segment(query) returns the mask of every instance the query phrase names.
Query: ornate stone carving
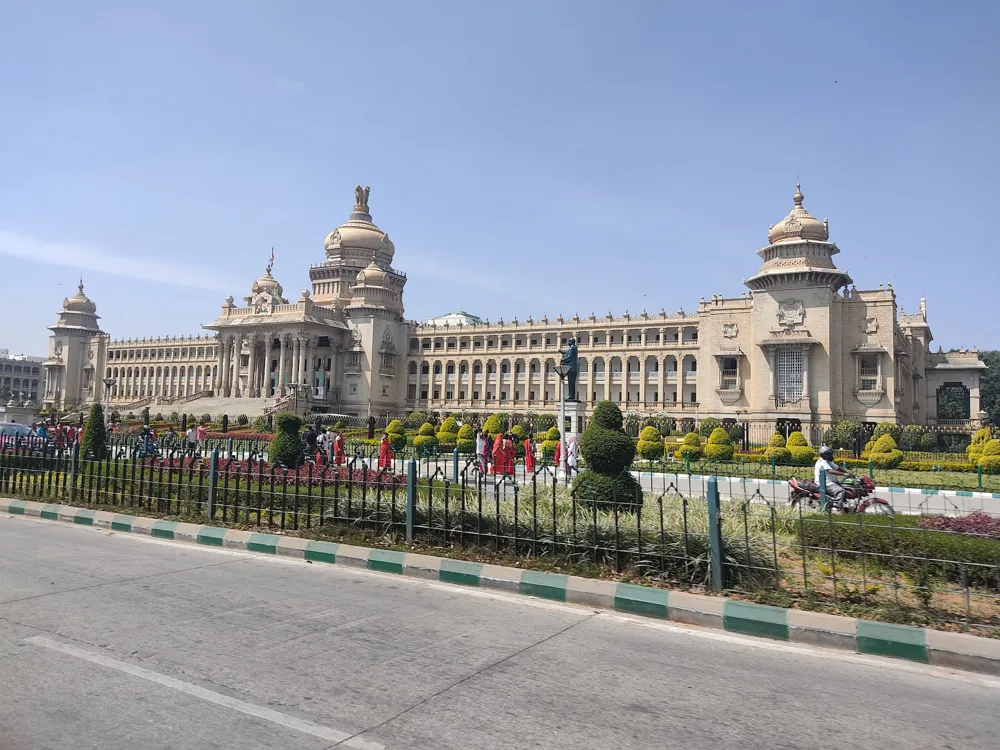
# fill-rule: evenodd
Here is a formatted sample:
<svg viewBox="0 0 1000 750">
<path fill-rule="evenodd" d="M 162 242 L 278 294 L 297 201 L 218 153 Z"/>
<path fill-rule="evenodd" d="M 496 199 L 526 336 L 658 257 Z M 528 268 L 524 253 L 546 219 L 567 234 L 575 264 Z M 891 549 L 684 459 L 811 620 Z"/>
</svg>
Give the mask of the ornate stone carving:
<svg viewBox="0 0 1000 750">
<path fill-rule="evenodd" d="M 878 319 L 875 317 L 867 317 L 864 322 L 861 328 L 864 333 L 869 335 L 877 333 L 879 329 Z"/>
<path fill-rule="evenodd" d="M 719 388 L 715 390 L 722 404 L 731 405 L 739 401 L 742 395 L 742 388 L 726 389 Z"/>
<path fill-rule="evenodd" d="M 735 338 L 738 334 L 739 329 L 737 323 L 724 323 L 722 329 L 722 333 L 725 338 Z"/>
<path fill-rule="evenodd" d="M 795 326 L 803 323 L 805 316 L 805 309 L 801 300 L 785 300 L 780 303 L 777 314 L 778 323 L 782 326 Z"/>
<path fill-rule="evenodd" d="M 370 187 L 367 186 L 363 188 L 359 185 L 355 189 L 356 202 L 355 207 L 355 212 L 361 212 L 368 213 L 368 203 L 370 192 Z"/>
<path fill-rule="evenodd" d="M 855 391 L 855 396 L 859 402 L 868 407 L 873 407 L 881 400 L 884 394 L 884 390 L 878 389 L 877 390 Z"/>
</svg>

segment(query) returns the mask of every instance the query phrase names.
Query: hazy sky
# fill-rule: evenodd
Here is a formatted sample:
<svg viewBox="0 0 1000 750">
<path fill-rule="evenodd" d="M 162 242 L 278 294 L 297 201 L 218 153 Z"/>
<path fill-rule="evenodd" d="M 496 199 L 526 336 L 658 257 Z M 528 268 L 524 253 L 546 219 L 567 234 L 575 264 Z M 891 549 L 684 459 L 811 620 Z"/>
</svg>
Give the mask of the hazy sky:
<svg viewBox="0 0 1000 750">
<path fill-rule="evenodd" d="M 226 295 L 244 296 L 276 247 L 275 275 L 293 300 L 308 283 L 308 266 L 323 261 L 323 238 L 351 212 L 355 183 L 372 185 L 370 211 L 396 245 L 395 266 L 409 275 L 404 297 L 408 318 L 419 319 L 462 308 L 486 318 L 695 310 L 702 295 L 738 296 L 756 270 L 768 227 L 789 212 L 798 174 L 808 210 L 829 221 L 840 264 L 862 289 L 890 281 L 907 312 L 925 295 L 936 345 L 1000 348 L 996 295 L 1000 88 L 1000 3 L 811 3 L 547 2 L 378 2 L 0 2 L 0 265 L 5 303 L 0 323 L 0 347 L 42 355 L 50 326 L 81 272 L 107 329 L 116 337 L 193 333 L 216 316 Z"/>
</svg>

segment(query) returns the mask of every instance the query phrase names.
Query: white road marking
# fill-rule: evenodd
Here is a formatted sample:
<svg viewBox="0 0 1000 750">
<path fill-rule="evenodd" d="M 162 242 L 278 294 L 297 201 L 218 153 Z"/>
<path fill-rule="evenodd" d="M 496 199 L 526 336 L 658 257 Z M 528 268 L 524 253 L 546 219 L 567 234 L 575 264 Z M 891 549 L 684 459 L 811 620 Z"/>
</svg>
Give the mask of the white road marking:
<svg viewBox="0 0 1000 750">
<path fill-rule="evenodd" d="M 904 661 L 887 657 L 868 656 L 852 652 L 732 634 L 712 629 L 675 623 L 575 604 L 556 602 L 495 589 L 478 588 L 348 566 L 315 564 L 293 557 L 205 546 L 124 532 L 113 532 L 99 527 L 59 524 L 63 528 L 117 535 L 122 538 L 222 555 L 264 560 L 272 563 L 306 566 L 335 575 L 362 575 L 440 589 L 469 596 L 504 601 L 517 605 L 564 612 L 568 609 L 593 614 L 642 627 L 656 629 L 684 636 L 728 643 L 745 647 L 789 653 L 814 658 L 832 660 L 861 666 L 940 678 L 1000 690 L 1000 679 L 977 673 Z M 21 516 L 11 518 L 55 526 L 57 522 Z"/>
<path fill-rule="evenodd" d="M 29 637 L 26 642 L 76 657 L 92 663 L 129 674 L 230 709 L 304 733 L 359 750 L 385 750 L 383 746 L 319 724 L 230 697 L 214 691 L 97 653 L 41 636 Z"/>
</svg>

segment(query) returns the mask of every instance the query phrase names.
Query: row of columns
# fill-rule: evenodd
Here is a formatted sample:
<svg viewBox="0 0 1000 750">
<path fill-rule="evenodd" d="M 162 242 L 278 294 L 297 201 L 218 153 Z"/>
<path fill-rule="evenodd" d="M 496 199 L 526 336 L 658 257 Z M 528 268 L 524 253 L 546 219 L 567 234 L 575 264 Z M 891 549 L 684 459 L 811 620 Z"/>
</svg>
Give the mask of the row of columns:
<svg viewBox="0 0 1000 750">
<path fill-rule="evenodd" d="M 521 387 L 522 393 L 519 401 L 527 401 L 530 387 L 535 386 L 539 388 L 534 401 L 557 400 L 544 398 L 550 385 L 554 396 L 558 393 L 558 376 L 554 373 L 507 373 L 511 380 L 503 381 L 504 374 L 495 371 L 492 375 L 482 372 L 480 381 L 476 381 L 470 364 L 466 362 L 466 373 L 455 372 L 453 386 L 454 393 L 452 399 L 447 399 L 448 376 L 444 367 L 441 373 L 434 374 L 432 369 L 428 376 L 428 402 L 433 401 L 433 391 L 437 386 L 440 396 L 439 401 L 459 402 L 459 392 L 465 385 L 466 397 L 460 401 L 472 401 L 472 390 L 477 385 L 481 386 L 480 400 L 485 400 L 487 389 L 493 386 L 494 394 L 492 401 L 498 401 L 503 385 L 509 385 L 507 401 L 513 401 L 515 392 Z M 649 399 L 649 380 L 646 372 L 619 371 L 621 378 L 616 381 L 608 368 L 596 373 L 592 368 L 586 373 L 581 373 L 577 385 L 581 400 L 589 402 L 593 388 L 598 385 L 603 385 L 605 390 L 604 398 L 609 398 L 612 385 L 621 385 L 624 403 L 624 394 L 637 384 L 640 392 L 639 402 L 645 404 Z M 657 403 L 666 403 L 667 371 L 660 365 L 656 372 Z M 686 356 L 678 364 L 676 375 L 677 402 L 683 401 L 686 378 L 685 368 Z M 491 382 L 488 378 L 496 376 L 496 380 Z M 417 401 L 424 401 L 417 393 Z"/>
<path fill-rule="evenodd" d="M 264 398 L 285 395 L 288 385 L 313 387 L 313 374 L 309 365 L 314 345 L 309 335 L 241 333 L 225 334 L 220 337 L 218 368 L 219 376 L 214 389 L 225 397 Z M 242 355 L 245 345 L 248 351 L 247 371 L 244 378 Z M 277 354 L 278 363 L 272 379 L 272 363 Z M 278 341 L 277 352 L 274 345 L 276 337 Z"/>
</svg>

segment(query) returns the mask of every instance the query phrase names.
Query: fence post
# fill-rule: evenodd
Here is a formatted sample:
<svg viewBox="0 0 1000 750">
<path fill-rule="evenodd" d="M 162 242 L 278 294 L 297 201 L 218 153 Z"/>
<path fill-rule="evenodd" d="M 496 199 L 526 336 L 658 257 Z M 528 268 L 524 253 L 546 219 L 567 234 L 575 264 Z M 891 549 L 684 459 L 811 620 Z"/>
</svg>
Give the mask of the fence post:
<svg viewBox="0 0 1000 750">
<path fill-rule="evenodd" d="M 717 477 L 713 476 L 708 478 L 707 491 L 708 521 L 712 584 L 713 590 L 718 593 L 723 591 L 723 571 L 722 567 L 723 551 L 720 505 L 717 481 Z"/>
<path fill-rule="evenodd" d="M 983 490 L 982 473 L 982 466 L 977 464 L 977 482 L 978 482 L 977 486 L 979 490 Z"/>
<path fill-rule="evenodd" d="M 772 475 L 773 477 L 776 473 L 776 456 L 772 455 L 770 459 L 770 460 Z"/>
<path fill-rule="evenodd" d="M 459 480 L 459 471 L 458 467 L 459 461 L 459 453 L 457 447 L 453 451 L 453 477 L 452 482 L 457 485 Z"/>
<path fill-rule="evenodd" d="M 827 495 L 826 468 L 820 468 L 819 477 L 820 508 L 822 511 L 826 510 L 828 500 Z"/>
<path fill-rule="evenodd" d="M 70 489 L 69 498 L 71 503 L 75 500 L 76 490 L 76 483 L 78 463 L 79 453 L 79 441 L 74 439 L 71 451 L 70 482 Z"/>
<path fill-rule="evenodd" d="M 218 448 L 213 448 L 210 456 L 208 490 L 207 499 L 207 513 L 210 520 L 214 518 L 215 495 L 217 483 L 219 459 L 219 452 Z"/>
<path fill-rule="evenodd" d="M 690 475 L 691 471 L 690 462 L 690 455 L 686 453 L 684 457 L 685 461 L 685 472 Z"/>
<path fill-rule="evenodd" d="M 229 459 L 232 460 L 233 458 L 233 440 L 230 436 L 227 439 L 227 451 Z"/>
<path fill-rule="evenodd" d="M 413 539 L 413 529 L 416 501 L 417 482 L 416 475 L 416 463 L 414 459 L 410 458 L 407 464 L 406 516 L 406 539 L 407 543 L 412 543 Z"/>
</svg>

